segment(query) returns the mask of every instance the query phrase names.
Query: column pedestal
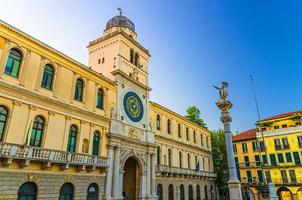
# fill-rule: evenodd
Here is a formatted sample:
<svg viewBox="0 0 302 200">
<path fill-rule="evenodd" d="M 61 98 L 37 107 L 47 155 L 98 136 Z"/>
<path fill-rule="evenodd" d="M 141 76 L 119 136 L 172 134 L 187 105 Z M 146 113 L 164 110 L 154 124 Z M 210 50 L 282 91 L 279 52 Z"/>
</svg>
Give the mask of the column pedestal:
<svg viewBox="0 0 302 200">
<path fill-rule="evenodd" d="M 228 186 L 229 190 L 230 200 L 242 200 L 241 185 L 239 181 L 228 181 Z"/>
<path fill-rule="evenodd" d="M 269 192 L 270 196 L 269 199 L 272 200 L 279 200 L 279 198 L 276 193 L 275 186 L 275 184 L 273 183 L 268 183 Z"/>
</svg>

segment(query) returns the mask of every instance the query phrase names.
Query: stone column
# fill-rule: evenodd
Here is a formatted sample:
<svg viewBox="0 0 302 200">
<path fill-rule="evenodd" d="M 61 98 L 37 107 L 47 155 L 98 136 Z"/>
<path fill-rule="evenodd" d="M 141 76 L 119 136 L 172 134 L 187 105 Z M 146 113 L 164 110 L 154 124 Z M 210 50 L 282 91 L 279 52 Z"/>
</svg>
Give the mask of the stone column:
<svg viewBox="0 0 302 200">
<path fill-rule="evenodd" d="M 2 54 L 0 58 L 0 78 L 1 78 L 4 72 L 6 64 L 7 58 L 9 54 L 10 50 L 10 41 L 7 39 L 5 39 L 5 42 L 4 47 L 2 51 Z"/>
<path fill-rule="evenodd" d="M 151 193 L 154 198 L 157 194 L 156 193 L 156 185 L 155 181 L 156 177 L 155 171 L 156 163 L 156 159 L 155 161 L 156 157 L 154 153 L 152 154 L 151 155 Z"/>
<path fill-rule="evenodd" d="M 145 199 L 146 197 L 146 171 L 143 171 L 146 169 L 143 169 L 142 173 L 141 171 L 141 179 L 140 194 L 140 199 Z"/>
<path fill-rule="evenodd" d="M 151 185 L 151 157 L 150 159 L 151 155 L 149 152 L 147 155 L 147 169 L 146 180 L 147 178 L 146 183 L 146 193 L 147 197 L 150 197 Z"/>
<path fill-rule="evenodd" d="M 221 111 L 221 115 L 220 119 L 224 126 L 224 130 L 226 146 L 228 163 L 229 173 L 229 178 L 228 185 L 230 197 L 231 200 L 242 200 L 241 185 L 239 180 L 238 180 L 235 163 L 233 148 L 232 137 L 231 129 L 230 124 L 232 120 L 229 111 L 230 108 L 232 108 L 232 103 L 228 100 L 226 100 L 226 96 L 225 98 L 221 98 L 216 104 Z"/>
<path fill-rule="evenodd" d="M 120 179 L 120 159 L 119 161 L 120 153 L 120 147 L 118 146 L 115 147 L 114 163 L 113 180 L 113 198 L 116 199 L 120 199 L 122 198 L 120 193 L 119 192 L 121 191 L 120 186 L 121 188 Z"/>
<path fill-rule="evenodd" d="M 106 178 L 105 199 L 108 200 L 112 198 L 111 193 L 112 195 L 112 180 L 113 164 L 113 148 L 112 146 L 108 146 L 108 163 L 109 161 L 108 165 L 109 165 L 107 169 Z"/>
</svg>

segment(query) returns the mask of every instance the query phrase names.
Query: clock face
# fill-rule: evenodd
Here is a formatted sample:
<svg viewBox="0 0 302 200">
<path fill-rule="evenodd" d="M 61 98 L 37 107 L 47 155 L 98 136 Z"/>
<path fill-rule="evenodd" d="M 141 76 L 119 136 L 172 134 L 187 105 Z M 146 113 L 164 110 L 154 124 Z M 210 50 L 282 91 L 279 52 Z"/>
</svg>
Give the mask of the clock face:
<svg viewBox="0 0 302 200">
<path fill-rule="evenodd" d="M 133 121 L 134 122 L 138 122 L 142 119 L 144 110 L 143 109 L 143 105 L 141 100 L 137 94 L 131 91 L 130 91 L 126 93 L 123 100 L 123 103 L 125 111 L 129 119 Z"/>
</svg>

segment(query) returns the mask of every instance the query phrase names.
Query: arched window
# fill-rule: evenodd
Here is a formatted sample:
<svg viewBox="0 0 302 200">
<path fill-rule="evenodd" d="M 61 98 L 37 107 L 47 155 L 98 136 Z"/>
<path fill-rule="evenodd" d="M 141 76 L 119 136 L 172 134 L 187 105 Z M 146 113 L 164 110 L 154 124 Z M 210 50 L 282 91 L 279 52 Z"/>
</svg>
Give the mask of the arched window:
<svg viewBox="0 0 302 200">
<path fill-rule="evenodd" d="M 172 166 L 172 153 L 171 149 L 168 149 L 168 165 L 171 166 Z"/>
<path fill-rule="evenodd" d="M 171 120 L 169 118 L 167 121 L 167 131 L 169 135 L 171 132 Z"/>
<path fill-rule="evenodd" d="M 213 185 L 211 185 L 210 188 L 211 199 L 215 199 L 211 197 L 214 197 Z"/>
<path fill-rule="evenodd" d="M 156 124 L 157 130 L 160 130 L 160 125 L 161 127 L 160 123 L 161 125 L 161 119 L 159 114 L 157 114 L 156 120 Z"/>
<path fill-rule="evenodd" d="M 41 116 L 37 116 L 34 120 L 30 141 L 30 145 L 33 146 L 40 147 L 41 145 L 43 135 L 44 125 L 44 120 Z"/>
<path fill-rule="evenodd" d="M 77 127 L 75 125 L 71 125 L 70 127 L 69 134 L 68 142 L 67 151 L 71 153 L 74 153 L 75 151 L 76 146 L 77 134 Z"/>
<path fill-rule="evenodd" d="M 95 183 L 91 183 L 93 184 L 90 184 L 87 190 L 87 196 L 86 200 L 98 200 L 99 198 L 99 188 L 97 184 Z"/>
<path fill-rule="evenodd" d="M 201 200 L 200 186 L 198 184 L 196 187 L 196 198 L 197 200 Z"/>
<path fill-rule="evenodd" d="M 96 107 L 100 109 L 103 109 L 104 107 L 103 108 L 104 104 L 104 93 L 103 89 L 98 89 L 97 98 Z"/>
<path fill-rule="evenodd" d="M 174 200 L 174 189 L 172 184 L 170 184 L 168 188 L 168 200 Z"/>
<path fill-rule="evenodd" d="M 77 78 L 75 89 L 74 99 L 80 101 L 84 100 L 83 99 L 83 96 L 84 84 L 83 80 L 79 78 L 78 80 Z"/>
<path fill-rule="evenodd" d="M 157 147 L 157 164 L 160 164 L 160 160 L 161 154 L 160 147 Z"/>
<path fill-rule="evenodd" d="M 44 88 L 51 90 L 52 89 L 54 74 L 54 70 L 52 66 L 48 64 L 47 64 L 44 69 L 44 70 L 42 78 L 41 86 Z"/>
<path fill-rule="evenodd" d="M 5 73 L 14 77 L 18 77 L 19 75 L 20 68 L 22 60 L 22 55 L 20 51 L 16 49 L 12 48 L 14 49 L 11 49 L 7 60 L 5 69 Z"/>
<path fill-rule="evenodd" d="M 134 63 L 134 54 L 133 49 L 130 49 L 130 62 L 133 63 Z"/>
<path fill-rule="evenodd" d="M 72 184 L 70 183 L 65 183 L 61 186 L 60 191 L 60 193 L 59 200 L 73 200 L 74 198 L 74 188 Z"/>
<path fill-rule="evenodd" d="M 139 55 L 136 53 L 135 52 L 134 65 L 139 66 Z"/>
<path fill-rule="evenodd" d="M 182 125 L 178 124 L 178 137 L 181 138 L 181 126 Z"/>
<path fill-rule="evenodd" d="M 205 185 L 204 187 L 205 199 L 208 200 L 208 195 L 207 186 Z"/>
<path fill-rule="evenodd" d="M 7 120 L 8 116 L 8 112 L 6 108 L 4 106 L 0 106 L 0 141 L 4 140 L 3 139 L 4 134 L 6 127 Z"/>
<path fill-rule="evenodd" d="M 18 196 L 17 200 L 35 200 L 37 195 L 37 187 L 35 183 L 31 182 L 27 182 L 23 184 L 22 184 L 19 189 L 18 192 Z"/>
<path fill-rule="evenodd" d="M 160 184 L 158 184 L 157 187 L 157 192 L 158 200 L 163 200 L 163 186 Z"/>
<path fill-rule="evenodd" d="M 88 153 L 89 149 L 89 143 L 88 139 L 83 139 L 82 148 L 82 153 Z"/>
<path fill-rule="evenodd" d="M 202 161 L 203 171 L 205 171 L 205 160 L 203 156 Z"/>
<path fill-rule="evenodd" d="M 93 143 L 92 154 L 97 156 L 98 154 L 99 156 L 99 151 L 100 137 L 100 133 L 97 131 L 95 131 L 93 137 Z"/>
<path fill-rule="evenodd" d="M 189 199 L 189 200 L 193 200 L 193 189 L 192 185 L 189 185 L 188 193 Z"/>
<path fill-rule="evenodd" d="M 180 187 L 180 200 L 185 200 L 185 189 L 183 184 L 181 184 Z"/>
<path fill-rule="evenodd" d="M 183 152 L 179 151 L 179 167 L 182 168 L 182 153 Z"/>
<path fill-rule="evenodd" d="M 188 169 L 191 169 L 191 164 L 190 166 L 191 158 L 190 160 L 190 155 L 188 152 L 187 159 L 188 164 L 187 162 L 188 166 Z"/>
</svg>

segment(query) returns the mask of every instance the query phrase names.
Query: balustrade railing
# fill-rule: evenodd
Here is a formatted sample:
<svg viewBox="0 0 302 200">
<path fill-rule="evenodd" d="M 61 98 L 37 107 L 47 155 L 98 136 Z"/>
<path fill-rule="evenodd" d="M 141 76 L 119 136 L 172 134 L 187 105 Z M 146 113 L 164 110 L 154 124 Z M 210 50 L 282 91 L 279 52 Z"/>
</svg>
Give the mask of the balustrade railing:
<svg viewBox="0 0 302 200">
<path fill-rule="evenodd" d="M 107 159 L 103 157 L 90 155 L 86 154 L 76 153 L 70 153 L 66 151 L 55 150 L 37 147 L 21 145 L 8 143 L 0 143 L 0 157 L 4 158 L 13 159 L 35 160 L 40 161 L 55 163 L 64 163 L 69 164 L 89 166 L 102 167 L 107 167 Z"/>
</svg>

